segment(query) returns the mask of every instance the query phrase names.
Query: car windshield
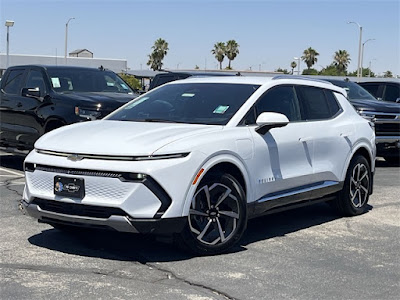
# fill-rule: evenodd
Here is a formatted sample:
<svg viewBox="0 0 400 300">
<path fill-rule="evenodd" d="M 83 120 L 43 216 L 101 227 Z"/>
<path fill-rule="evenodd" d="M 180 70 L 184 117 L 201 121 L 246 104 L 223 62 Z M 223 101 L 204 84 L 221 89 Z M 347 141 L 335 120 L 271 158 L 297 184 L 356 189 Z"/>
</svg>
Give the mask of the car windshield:
<svg viewBox="0 0 400 300">
<path fill-rule="evenodd" d="M 48 72 L 53 89 L 59 93 L 84 92 L 108 92 L 129 94 L 133 94 L 132 89 L 118 76 L 115 73 L 108 71 L 81 69 L 63 69 L 49 69 Z"/>
<path fill-rule="evenodd" d="M 145 94 L 119 109 L 107 117 L 108 120 L 134 121 L 151 122 L 166 122 L 198 124 L 219 125 L 225 125 L 253 93 L 258 89 L 259 85 L 243 84 L 213 83 L 187 83 L 183 84 L 172 84 L 166 85 Z"/>
<path fill-rule="evenodd" d="M 346 90 L 348 97 L 349 100 L 363 99 L 366 100 L 378 100 L 373 96 L 366 90 L 357 84 L 353 82 L 336 80 L 327 80 L 333 83 L 335 85 L 343 88 Z"/>
</svg>

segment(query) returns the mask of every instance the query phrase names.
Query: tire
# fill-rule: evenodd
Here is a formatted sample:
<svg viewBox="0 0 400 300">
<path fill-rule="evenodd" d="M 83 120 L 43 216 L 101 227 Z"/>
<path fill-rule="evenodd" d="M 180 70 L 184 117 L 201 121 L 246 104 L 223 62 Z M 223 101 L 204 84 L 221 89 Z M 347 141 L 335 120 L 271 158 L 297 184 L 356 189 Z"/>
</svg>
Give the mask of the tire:
<svg viewBox="0 0 400 300">
<path fill-rule="evenodd" d="M 180 246 L 185 248 L 198 255 L 211 255 L 225 252 L 236 244 L 242 236 L 247 226 L 247 208 L 245 194 L 239 182 L 230 174 L 210 174 L 201 181 L 192 200 L 189 212 L 187 225 L 178 237 L 178 242 Z"/>
<path fill-rule="evenodd" d="M 346 176 L 343 188 L 339 194 L 335 202 L 335 205 L 340 214 L 347 216 L 352 216 L 359 215 L 365 212 L 366 210 L 369 197 L 371 180 L 371 171 L 370 166 L 367 160 L 364 156 L 358 155 L 351 160 Z"/>
<path fill-rule="evenodd" d="M 384 157 L 385 161 L 388 162 L 388 163 L 396 166 L 400 166 L 400 157 L 396 156 L 398 157 L 394 156 L 389 156 L 391 157 Z"/>
</svg>

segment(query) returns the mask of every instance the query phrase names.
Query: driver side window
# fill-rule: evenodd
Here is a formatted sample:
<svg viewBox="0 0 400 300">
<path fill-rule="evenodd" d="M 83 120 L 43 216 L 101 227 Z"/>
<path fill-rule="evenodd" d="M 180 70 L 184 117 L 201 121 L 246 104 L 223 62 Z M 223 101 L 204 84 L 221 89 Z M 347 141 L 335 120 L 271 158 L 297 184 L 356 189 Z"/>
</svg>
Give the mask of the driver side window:
<svg viewBox="0 0 400 300">
<path fill-rule="evenodd" d="M 40 90 L 40 94 L 41 98 L 44 94 L 45 92 L 45 85 L 42 73 L 40 71 L 34 70 L 30 70 L 26 81 L 25 87 L 28 88 L 39 88 Z"/>
</svg>

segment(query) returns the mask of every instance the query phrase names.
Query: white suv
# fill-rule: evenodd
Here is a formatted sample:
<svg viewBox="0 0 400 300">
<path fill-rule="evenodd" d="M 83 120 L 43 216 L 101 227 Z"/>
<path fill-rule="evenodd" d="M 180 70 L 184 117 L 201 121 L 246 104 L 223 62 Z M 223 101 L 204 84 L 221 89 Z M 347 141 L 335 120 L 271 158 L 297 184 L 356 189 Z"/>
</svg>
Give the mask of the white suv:
<svg viewBox="0 0 400 300">
<path fill-rule="evenodd" d="M 194 78 L 169 83 L 147 93 L 125 105 L 102 120 L 75 124 L 52 131 L 39 139 L 25 161 L 26 183 L 21 206 L 32 216 L 61 230 L 77 227 L 109 228 L 123 232 L 173 234 L 181 244 L 200 254 L 211 254 L 223 252 L 238 242 L 244 232 L 249 218 L 281 210 L 322 201 L 331 201 L 343 215 L 356 215 L 365 211 L 369 195 L 372 191 L 375 155 L 375 135 L 369 123 L 358 115 L 346 98 L 346 91 L 327 82 L 292 78 L 213 77 L 209 78 Z"/>
</svg>

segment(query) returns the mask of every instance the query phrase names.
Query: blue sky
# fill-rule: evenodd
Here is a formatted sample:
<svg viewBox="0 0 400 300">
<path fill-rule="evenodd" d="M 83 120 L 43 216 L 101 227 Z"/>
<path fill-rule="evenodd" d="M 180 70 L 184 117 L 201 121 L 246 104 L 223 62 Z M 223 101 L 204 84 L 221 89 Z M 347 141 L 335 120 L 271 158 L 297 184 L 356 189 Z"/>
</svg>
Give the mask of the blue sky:
<svg viewBox="0 0 400 300">
<path fill-rule="evenodd" d="M 164 67 L 172 69 L 192 69 L 197 65 L 202 69 L 217 69 L 217 62 L 210 52 L 216 42 L 234 39 L 240 44 L 240 53 L 231 65 L 238 70 L 248 69 L 273 71 L 279 67 L 289 69 L 294 56 L 301 56 L 303 51 L 310 46 L 317 50 L 320 54 L 315 68 L 319 70 L 332 62 L 334 52 L 342 48 L 348 51 L 352 60 L 348 70 L 353 71 L 357 66 L 359 30 L 357 25 L 346 23 L 353 20 L 363 26 L 363 40 L 376 39 L 365 44 L 364 59 L 364 68 L 371 62 L 373 72 L 382 73 L 387 70 L 400 75 L 400 0 L 381 0 L 369 1 L 347 0 L 291 1 L 287 0 L 231 1 L 188 0 L 184 1 L 158 0 L 143 1 L 135 0 L 94 1 L 86 0 L 0 0 L 0 52 L 6 52 L 6 30 L 4 23 L 7 19 L 16 21 L 14 27 L 10 29 L 10 53 L 21 54 L 54 55 L 64 56 L 65 24 L 70 17 L 76 17 L 69 24 L 68 51 L 83 48 L 89 49 L 98 58 L 122 58 L 128 60 L 128 66 L 132 69 L 148 69 L 146 63 L 154 41 L 161 37 L 169 43 L 169 50 L 164 62 Z M 228 65 L 226 58 L 222 66 Z M 306 66 L 302 62 L 301 69 Z"/>
</svg>

